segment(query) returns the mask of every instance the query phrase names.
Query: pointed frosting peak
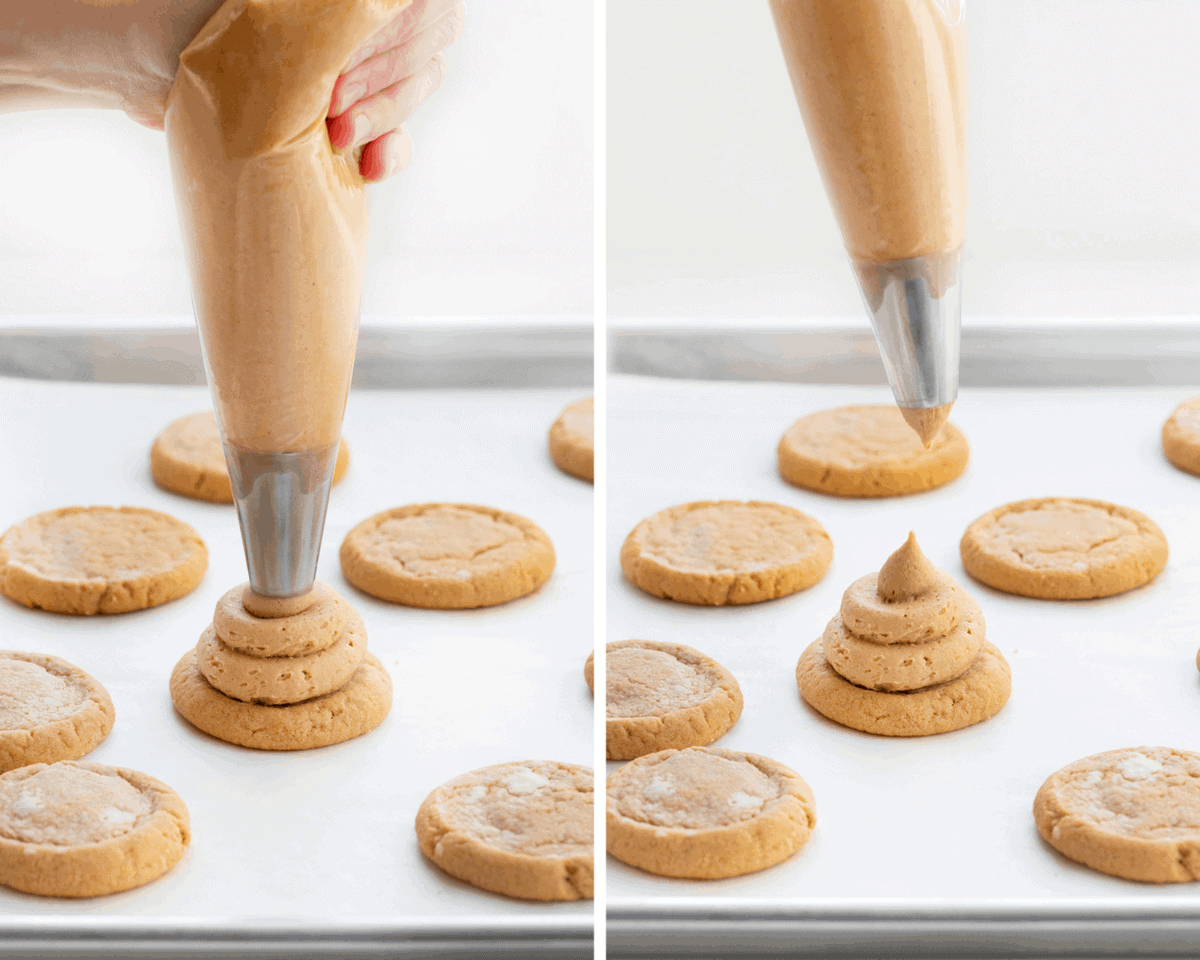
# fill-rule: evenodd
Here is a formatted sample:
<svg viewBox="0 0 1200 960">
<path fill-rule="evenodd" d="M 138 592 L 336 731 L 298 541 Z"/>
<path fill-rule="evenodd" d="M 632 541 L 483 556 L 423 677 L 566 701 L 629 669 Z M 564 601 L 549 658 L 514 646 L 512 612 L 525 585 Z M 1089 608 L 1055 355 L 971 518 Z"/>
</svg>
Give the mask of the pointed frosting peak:
<svg viewBox="0 0 1200 960">
<path fill-rule="evenodd" d="M 878 574 L 877 587 L 879 596 L 886 601 L 896 602 L 909 600 L 924 593 L 935 586 L 938 578 L 938 571 L 921 551 L 914 534 L 911 530 L 906 542 L 885 561 Z"/>
<path fill-rule="evenodd" d="M 925 449 L 931 449 L 933 444 L 948 419 L 952 403 L 930 408 L 901 408 L 902 416 L 908 424 L 918 435 Z"/>
</svg>

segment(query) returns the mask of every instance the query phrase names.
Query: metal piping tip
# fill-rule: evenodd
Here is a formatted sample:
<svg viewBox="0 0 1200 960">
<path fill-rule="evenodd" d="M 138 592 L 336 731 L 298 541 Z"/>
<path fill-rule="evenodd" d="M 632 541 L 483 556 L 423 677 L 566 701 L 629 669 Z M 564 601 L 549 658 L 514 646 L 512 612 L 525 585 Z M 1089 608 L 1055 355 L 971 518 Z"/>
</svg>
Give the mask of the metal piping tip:
<svg viewBox="0 0 1200 960">
<path fill-rule="evenodd" d="M 252 590 L 263 597 L 286 598 L 306 593 L 314 584 L 323 529 L 338 447 L 337 443 L 323 451 L 272 454 L 247 451 L 229 444 L 224 445 Z"/>
<path fill-rule="evenodd" d="M 961 249 L 882 263 L 852 262 L 897 405 L 903 410 L 936 408 L 952 404 L 957 396 L 959 370 L 961 309 Z"/>
</svg>

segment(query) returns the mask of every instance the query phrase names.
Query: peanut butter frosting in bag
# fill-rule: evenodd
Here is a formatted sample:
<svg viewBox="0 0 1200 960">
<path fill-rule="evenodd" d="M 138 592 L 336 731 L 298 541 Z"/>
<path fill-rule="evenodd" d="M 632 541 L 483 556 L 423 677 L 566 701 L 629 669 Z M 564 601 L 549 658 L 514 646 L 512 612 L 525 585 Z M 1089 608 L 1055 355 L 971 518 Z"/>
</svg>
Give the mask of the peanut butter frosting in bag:
<svg viewBox="0 0 1200 960">
<path fill-rule="evenodd" d="M 962 0 L 771 0 L 771 7 L 792 82 L 813 152 L 852 261 L 879 263 L 956 250 L 963 245 L 966 195 L 966 40 Z"/>
<path fill-rule="evenodd" d="M 331 146 L 325 120 L 334 83 L 356 50 L 412 0 L 227 0 L 186 48 L 167 105 L 165 128 L 200 334 L 223 441 L 249 451 L 272 453 L 326 450 L 338 442 L 354 359 L 368 234 L 367 193 L 355 153 L 339 153 Z"/>
</svg>

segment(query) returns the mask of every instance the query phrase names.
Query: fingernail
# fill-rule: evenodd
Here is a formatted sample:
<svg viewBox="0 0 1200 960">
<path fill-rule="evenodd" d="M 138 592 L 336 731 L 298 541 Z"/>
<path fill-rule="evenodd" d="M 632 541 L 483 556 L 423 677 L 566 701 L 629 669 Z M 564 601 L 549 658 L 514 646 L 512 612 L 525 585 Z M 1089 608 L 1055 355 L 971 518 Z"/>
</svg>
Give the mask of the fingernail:
<svg viewBox="0 0 1200 960">
<path fill-rule="evenodd" d="M 341 88 L 340 95 L 340 108 L 339 112 L 343 112 L 348 109 L 364 97 L 366 93 L 365 85 L 357 82 L 352 82 Z"/>
<path fill-rule="evenodd" d="M 371 123 L 368 117 L 360 113 L 354 118 L 353 135 L 350 146 L 357 146 L 367 142 L 371 137 Z"/>
</svg>

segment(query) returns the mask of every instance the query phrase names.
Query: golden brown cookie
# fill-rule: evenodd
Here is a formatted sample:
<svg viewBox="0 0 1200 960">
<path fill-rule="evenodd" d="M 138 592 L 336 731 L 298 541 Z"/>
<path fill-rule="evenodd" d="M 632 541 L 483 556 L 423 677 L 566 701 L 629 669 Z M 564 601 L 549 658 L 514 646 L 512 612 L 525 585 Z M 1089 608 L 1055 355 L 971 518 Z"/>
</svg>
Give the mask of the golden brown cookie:
<svg viewBox="0 0 1200 960">
<path fill-rule="evenodd" d="M 113 725 L 115 713 L 111 698 L 102 685 L 84 671 L 62 659 L 45 654 L 0 651 L 0 773 L 31 764 L 77 759 L 87 754 L 106 738 Z"/>
<path fill-rule="evenodd" d="M 887 692 L 856 686 L 841 676 L 828 662 L 821 640 L 817 640 L 804 651 L 797 665 L 796 676 L 800 692 L 809 705 L 828 718 L 847 727 L 878 735 L 903 737 L 928 735 L 952 731 L 981 722 L 998 712 L 1007 701 L 1011 691 L 1011 672 L 1007 661 L 994 645 L 984 640 L 971 666 L 954 680 L 915 690 Z"/>
<path fill-rule="evenodd" d="M 665 749 L 708 745 L 728 731 L 742 714 L 743 698 L 739 685 L 731 673 L 713 659 L 685 645 L 655 641 L 627 640 L 607 644 L 606 671 L 606 758 L 627 760 Z"/>
<path fill-rule="evenodd" d="M 511 897 L 544 901 L 591 899 L 593 895 L 593 774 L 591 768 L 551 761 L 525 761 L 489 766 L 452 779 L 429 794 L 417 812 L 415 827 L 421 852 L 446 873 L 475 886 Z"/>
<path fill-rule="evenodd" d="M 589 654 L 585 662 L 584 669 L 584 674 L 585 680 L 590 689 L 594 694 L 594 652 Z M 1200 662 L 1200 655 L 1198 655 L 1198 662 Z"/>
<path fill-rule="evenodd" d="M 1052 847 L 1065 856 L 1098 871 L 1123 878 L 1154 883 L 1188 882 L 1200 879 L 1200 754 L 1163 747 L 1139 747 L 1110 751 L 1081 759 L 1052 774 L 1039 789 L 1032 809 L 1039 834 Z"/>
<path fill-rule="evenodd" d="M 998 507 L 971 523 L 959 544 L 963 566 L 972 577 L 1000 591 L 1043 599 L 1088 599 L 1116 595 L 1148 583 L 1165 567 L 1169 547 L 1160 527 L 1139 511 L 1100 501 L 1074 498 L 1029 499 Z"/>
<path fill-rule="evenodd" d="M 261 750 L 304 750 L 339 743 L 365 734 L 380 724 L 389 712 L 392 701 L 391 678 L 378 659 L 369 652 L 346 684 L 332 693 L 295 704 L 273 705 L 243 702 L 226 696 L 211 686 L 199 670 L 195 649 L 190 649 L 175 667 L 170 680 L 171 697 L 179 713 L 198 729 L 226 742 Z"/>
<path fill-rule="evenodd" d="M 27 893 L 64 897 L 92 897 L 134 888 L 163 876 L 181 857 L 191 838 L 188 811 L 180 797 L 164 783 L 137 771 L 81 761 L 29 765 L 0 775 L 0 883 Z"/>
<path fill-rule="evenodd" d="M 189 593 L 201 580 L 207 567 L 208 552 L 194 528 L 164 513 L 136 507 L 69 507 L 38 514 L 8 529 L 0 538 L 0 593 L 28 607 L 73 614 L 112 614 L 140 610 L 168 602 Z"/>
<path fill-rule="evenodd" d="M 843 407 L 820 411 L 801 418 L 788 429 L 778 445 L 778 469 L 784 480 L 798 487 L 837 496 L 861 498 L 898 496 L 924 491 L 947 484 L 964 473 L 970 452 L 964 435 L 954 424 L 945 423 L 927 449 L 896 406 L 879 405 Z"/>
<path fill-rule="evenodd" d="M 155 439 L 150 452 L 151 474 L 157 485 L 169 491 L 200 500 L 222 503 L 233 503 L 231 484 L 214 413 L 207 411 L 186 416 L 171 423 Z M 333 472 L 333 484 L 345 475 L 350 457 L 344 438 L 340 443 Z"/>
<path fill-rule="evenodd" d="M 794 771 L 776 761 L 758 755 L 712 747 L 695 747 L 651 753 L 624 765 L 607 778 L 607 849 L 614 857 L 633 866 L 661 876 L 702 879 L 732 877 L 760 870 L 786 860 L 806 843 L 816 822 L 815 801 L 811 789 Z"/>
<path fill-rule="evenodd" d="M 552 460 L 562 471 L 590 482 L 594 480 L 594 429 L 593 408 L 594 398 L 589 397 L 567 407 L 551 427 L 549 433 L 549 450 Z"/>
<path fill-rule="evenodd" d="M 475 608 L 503 603 L 530 594 L 548 580 L 555 564 L 555 551 L 547 534 L 525 517 L 481 506 L 452 504 L 422 504 L 396 508 L 379 513 L 357 525 L 347 534 L 339 553 L 344 576 L 353 586 L 377 598 L 410 606 L 438 609 Z"/>
<path fill-rule="evenodd" d="M 1191 474 L 1200 475 L 1200 396 L 1180 404 L 1164 424 L 1162 430 L 1162 445 L 1165 456 L 1176 467 Z"/>
<path fill-rule="evenodd" d="M 625 540 L 620 553 L 621 568 L 632 584 L 655 596 L 694 604 L 713 605 L 753 603 L 785 596 L 815 584 L 824 576 L 831 562 L 833 546 L 821 523 L 794 508 L 774 503 L 754 501 L 705 501 L 685 504 L 662 510 L 638 524 Z"/>
</svg>

